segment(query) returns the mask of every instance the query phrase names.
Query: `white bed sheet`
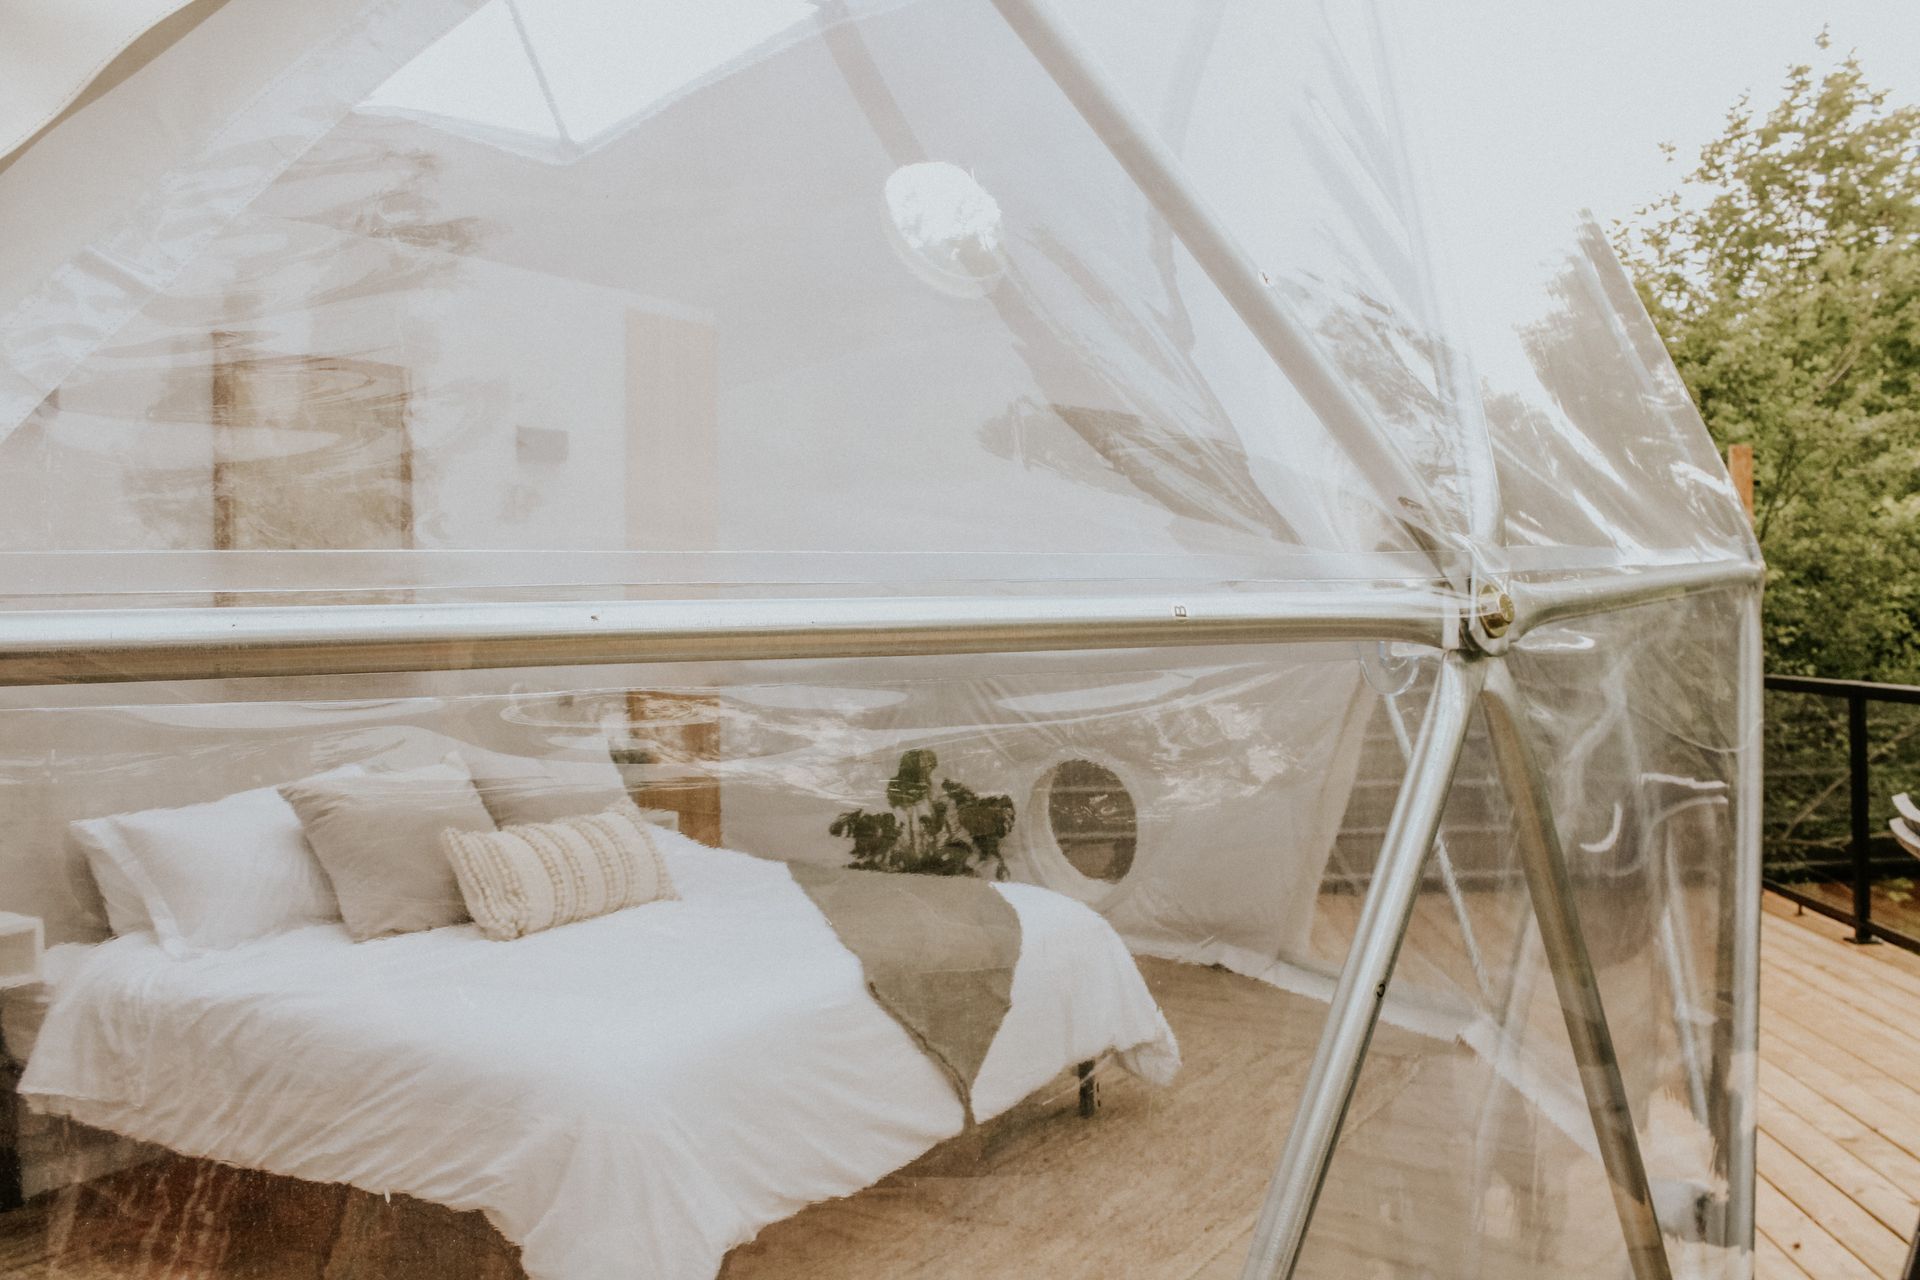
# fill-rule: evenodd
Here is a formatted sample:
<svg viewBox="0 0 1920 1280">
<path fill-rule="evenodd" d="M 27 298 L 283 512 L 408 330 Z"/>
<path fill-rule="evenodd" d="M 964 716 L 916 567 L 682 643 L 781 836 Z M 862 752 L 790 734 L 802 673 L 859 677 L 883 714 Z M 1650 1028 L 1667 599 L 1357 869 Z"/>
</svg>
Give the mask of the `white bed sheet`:
<svg viewBox="0 0 1920 1280">
<path fill-rule="evenodd" d="M 470 924 L 355 945 L 339 926 L 313 926 L 191 960 L 167 957 L 146 934 L 99 945 L 56 991 L 20 1088 L 32 1106 L 185 1153 L 302 1178 L 408 1194 L 463 1210 L 482 1209 L 521 1253 L 533 1280 L 696 1280 L 716 1274 L 728 1250 L 810 1203 L 859 1191 L 963 1128 L 962 1111 L 949 1083 L 865 990 L 859 965 L 781 865 L 664 835 L 661 842 L 682 897 L 505 943 L 484 941 Z M 1024 930 L 1010 1009 L 981 1070 L 972 1096 L 981 1120 L 1000 1113 L 1071 1064 L 1115 1049 L 1130 1071 L 1163 1082 L 1178 1068 L 1177 1047 L 1131 956 L 1105 921 L 1077 902 L 1031 885 L 999 885 Z"/>
</svg>

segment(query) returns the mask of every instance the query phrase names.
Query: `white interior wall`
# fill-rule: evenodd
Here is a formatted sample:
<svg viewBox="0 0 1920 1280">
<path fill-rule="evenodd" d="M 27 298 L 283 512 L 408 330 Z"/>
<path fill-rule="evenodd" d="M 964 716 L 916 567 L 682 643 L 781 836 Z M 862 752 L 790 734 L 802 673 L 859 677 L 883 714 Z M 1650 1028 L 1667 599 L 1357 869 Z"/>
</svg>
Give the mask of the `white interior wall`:
<svg viewBox="0 0 1920 1280">
<path fill-rule="evenodd" d="M 1008 793 L 1016 802 L 1017 822 L 1005 850 L 1015 879 L 1040 879 L 1034 847 L 1051 839 L 1036 793 L 1043 776 L 1066 759 L 1088 758 L 1114 769 L 1135 799 L 1140 835 L 1134 868 L 1119 892 L 1096 904 L 1136 948 L 1196 963 L 1219 963 L 1257 976 L 1275 959 L 1303 958 L 1320 885 L 1358 765 L 1373 694 L 1348 646 L 1300 646 L 1259 655 L 1260 666 L 1245 669 L 1153 668 L 1151 655 L 1085 655 L 1076 672 L 883 686 L 875 663 L 841 663 L 817 682 L 733 690 L 733 697 L 766 704 L 773 720 L 796 706 L 809 710 L 787 758 L 768 762 L 762 727 L 734 721 L 723 739 L 722 757 L 742 766 L 722 783 L 725 842 L 742 850 L 824 863 L 844 862 L 849 844 L 827 834 L 832 819 L 845 808 L 884 808 L 884 786 L 904 750 L 930 746 L 940 757 L 940 772 L 984 793 Z"/>
<path fill-rule="evenodd" d="M 188 336 L 158 323 L 137 323 L 116 343 L 116 356 L 62 388 L 22 429 L 0 441 L 0 545 L 10 550 L 56 549 L 82 551 L 191 548 L 212 545 L 211 438 L 205 427 L 211 416 L 211 380 L 190 373 L 207 367 L 211 335 Z"/>
<path fill-rule="evenodd" d="M 415 536 L 418 547 L 604 550 L 627 546 L 627 397 L 624 344 L 628 316 L 651 305 L 631 295 L 479 259 L 449 259 L 419 287 L 401 290 L 347 288 L 355 275 L 399 271 L 425 255 L 297 224 L 274 224 L 276 252 L 267 311 L 223 299 L 218 289 L 177 300 L 136 322 L 20 431 L 0 444 L 0 544 L 11 550 L 191 550 L 213 546 L 212 346 L 214 329 L 230 325 L 253 353 L 347 356 L 402 364 L 411 388 L 408 427 L 414 453 Z M 517 442 L 522 427 L 561 432 L 565 456 L 523 455 Z M 247 279 L 245 261 L 202 264 L 201 284 Z M 547 376 L 536 379 L 507 376 L 518 367 L 539 367 Z"/>
</svg>

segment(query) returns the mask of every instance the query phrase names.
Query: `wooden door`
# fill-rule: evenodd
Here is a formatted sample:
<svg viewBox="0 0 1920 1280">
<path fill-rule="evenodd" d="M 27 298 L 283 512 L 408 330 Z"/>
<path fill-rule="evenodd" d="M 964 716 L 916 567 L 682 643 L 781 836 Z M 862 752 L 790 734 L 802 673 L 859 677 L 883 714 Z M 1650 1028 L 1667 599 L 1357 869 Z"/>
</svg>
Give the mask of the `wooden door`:
<svg viewBox="0 0 1920 1280">
<path fill-rule="evenodd" d="M 720 700 L 712 695 L 654 691 L 630 691 L 627 696 L 630 743 L 615 756 L 629 768 L 630 792 L 636 804 L 647 808 L 668 809 L 679 815 L 679 830 L 690 838 L 709 846 L 720 847 L 723 837 L 720 782 L 712 764 L 721 758 Z"/>
</svg>

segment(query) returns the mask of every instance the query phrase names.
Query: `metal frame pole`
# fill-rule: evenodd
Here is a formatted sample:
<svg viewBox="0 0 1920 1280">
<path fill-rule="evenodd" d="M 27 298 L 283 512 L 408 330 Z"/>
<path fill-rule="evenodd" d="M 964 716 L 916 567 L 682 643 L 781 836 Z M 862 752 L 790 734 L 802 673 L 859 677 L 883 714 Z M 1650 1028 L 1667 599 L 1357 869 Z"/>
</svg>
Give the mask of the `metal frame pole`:
<svg viewBox="0 0 1920 1280">
<path fill-rule="evenodd" d="M 1635 1280 L 1671 1280 L 1672 1273 L 1653 1203 L 1645 1167 L 1595 973 L 1581 929 L 1566 861 L 1555 823 L 1546 777 L 1524 735 L 1518 693 L 1508 672 L 1501 665 L 1489 674 L 1481 698 L 1493 751 L 1514 811 L 1520 851 L 1534 913 L 1554 979 Z"/>
<path fill-rule="evenodd" d="M 12 686 L 636 663 L 1166 648 L 1324 640 L 1399 640 L 1441 647 L 1457 629 L 1457 607 L 1441 590 L 1385 588 L 1371 591 L 1251 591 L 1193 596 L 869 597 L 104 610 L 0 611 L 0 687 Z"/>
<path fill-rule="evenodd" d="M 1758 586 L 1765 572 L 1759 563 L 1730 561 L 1699 564 L 1645 567 L 1556 582 L 1511 581 L 1506 585 L 1518 616 L 1507 638 L 1511 643 L 1538 628 L 1577 618 L 1741 586 Z"/>
<path fill-rule="evenodd" d="M 1296 318 L 1224 224 L 1202 200 L 1178 159 L 1159 139 L 1154 129 L 1131 109 L 1070 28 L 1049 10 L 1045 0 L 992 0 L 997 10 L 1117 161 L 1327 429 L 1331 437 L 1370 482 L 1389 486 L 1380 496 L 1390 515 L 1403 519 L 1424 505 L 1426 488 L 1406 459 L 1382 439 L 1380 428 L 1313 337 L 1312 326 Z M 1444 568 L 1440 554 L 1429 552 L 1436 566 Z"/>
<path fill-rule="evenodd" d="M 1467 956 L 1483 998 L 1492 1002 L 1492 990 L 1469 912 L 1444 835 L 1435 835 L 1433 858 L 1460 929 Z M 1387 695 L 1384 700 L 1389 721 L 1404 767 L 1412 764 L 1413 742 L 1396 695 Z"/>
<path fill-rule="evenodd" d="M 1734 800 L 1735 851 L 1731 905 L 1722 929 L 1721 1005 L 1716 1010 L 1716 1029 L 1726 1027 L 1716 1058 L 1725 1074 L 1714 1096 L 1723 1109 L 1716 1116 L 1715 1132 L 1722 1137 L 1728 1194 L 1723 1243 L 1752 1254 L 1755 1239 L 1756 1121 L 1762 879 L 1764 664 L 1759 597 L 1757 593 L 1742 608 L 1737 675 L 1738 772 Z"/>
<path fill-rule="evenodd" d="M 1425 863 L 1435 840 L 1488 662 L 1467 660 L 1457 653 L 1446 656 L 1386 832 L 1381 859 L 1369 887 L 1286 1145 L 1266 1195 L 1243 1274 L 1246 1280 L 1283 1280 L 1293 1274 L 1373 1034 L 1398 952 L 1409 926 Z"/>
</svg>

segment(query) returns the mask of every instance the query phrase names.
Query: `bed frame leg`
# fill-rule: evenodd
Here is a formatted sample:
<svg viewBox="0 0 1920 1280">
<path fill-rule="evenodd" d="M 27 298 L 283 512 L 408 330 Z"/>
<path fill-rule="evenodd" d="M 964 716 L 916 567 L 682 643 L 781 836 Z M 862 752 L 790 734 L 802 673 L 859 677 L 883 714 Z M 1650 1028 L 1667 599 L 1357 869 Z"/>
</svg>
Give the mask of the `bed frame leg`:
<svg viewBox="0 0 1920 1280">
<path fill-rule="evenodd" d="M 1079 1113 L 1082 1118 L 1092 1118 L 1098 1106 L 1098 1086 L 1094 1075 L 1095 1067 L 1095 1060 L 1087 1060 L 1078 1064 L 1075 1070 L 1080 1082 L 1078 1096 Z"/>
</svg>

